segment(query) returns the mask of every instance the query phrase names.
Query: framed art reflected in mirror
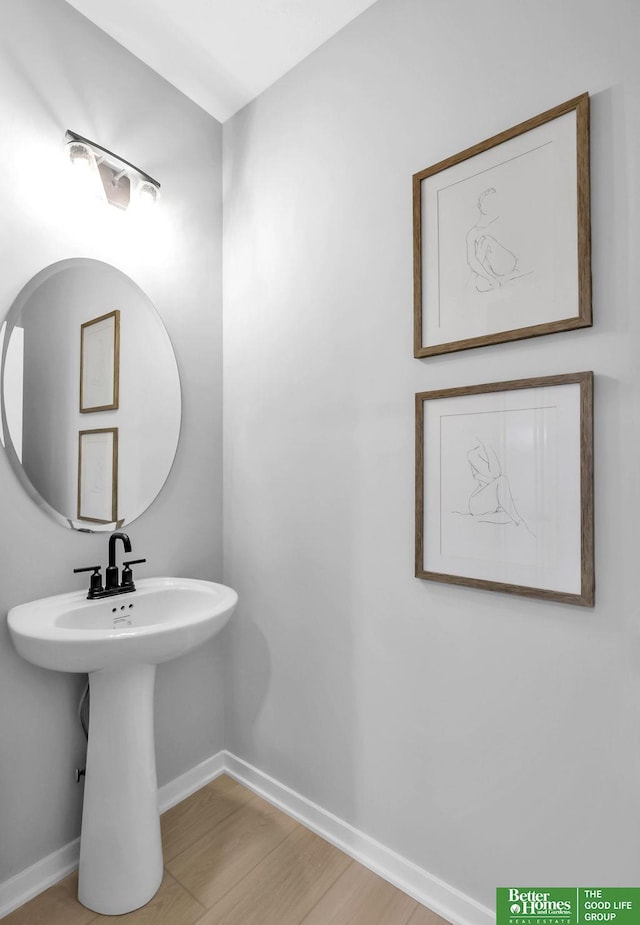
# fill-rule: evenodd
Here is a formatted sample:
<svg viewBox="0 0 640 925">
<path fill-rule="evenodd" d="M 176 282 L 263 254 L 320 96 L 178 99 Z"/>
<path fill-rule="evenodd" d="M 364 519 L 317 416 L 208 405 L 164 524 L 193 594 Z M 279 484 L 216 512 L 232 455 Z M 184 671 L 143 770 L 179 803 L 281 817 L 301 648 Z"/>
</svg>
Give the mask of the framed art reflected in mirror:
<svg viewBox="0 0 640 925">
<path fill-rule="evenodd" d="M 115 310 L 81 324 L 80 350 L 80 412 L 84 413 L 117 410 L 119 406 L 120 315 L 120 310 Z"/>
<path fill-rule="evenodd" d="M 112 524 L 118 522 L 118 427 L 80 431 L 78 437 L 78 520 L 101 524 Z"/>
</svg>

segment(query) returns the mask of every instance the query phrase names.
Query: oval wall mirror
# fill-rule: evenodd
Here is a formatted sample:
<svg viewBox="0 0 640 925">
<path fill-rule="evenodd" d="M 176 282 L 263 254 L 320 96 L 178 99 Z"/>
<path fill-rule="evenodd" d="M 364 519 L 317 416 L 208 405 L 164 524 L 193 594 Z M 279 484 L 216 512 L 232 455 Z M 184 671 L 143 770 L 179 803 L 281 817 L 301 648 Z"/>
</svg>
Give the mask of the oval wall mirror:
<svg viewBox="0 0 640 925">
<path fill-rule="evenodd" d="M 152 302 L 132 280 L 114 267 L 94 259 L 76 258 L 54 263 L 33 277 L 16 298 L 1 329 L 1 439 L 13 468 L 30 496 L 61 525 L 88 532 L 108 531 L 127 524 L 142 514 L 158 495 L 170 471 L 178 445 L 181 414 L 181 393 L 177 364 L 169 336 Z"/>
</svg>

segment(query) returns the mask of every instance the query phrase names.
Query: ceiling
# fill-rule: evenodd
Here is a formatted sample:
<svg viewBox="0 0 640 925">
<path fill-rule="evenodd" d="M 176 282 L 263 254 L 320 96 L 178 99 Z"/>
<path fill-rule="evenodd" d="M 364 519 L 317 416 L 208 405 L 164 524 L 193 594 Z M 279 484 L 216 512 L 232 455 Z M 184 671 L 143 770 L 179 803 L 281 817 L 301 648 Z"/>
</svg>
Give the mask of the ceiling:
<svg viewBox="0 0 640 925">
<path fill-rule="evenodd" d="M 75 8 L 222 123 L 274 82 L 372 4 L 376 0 L 152 0 L 108 0 L 66 0 Z"/>
</svg>

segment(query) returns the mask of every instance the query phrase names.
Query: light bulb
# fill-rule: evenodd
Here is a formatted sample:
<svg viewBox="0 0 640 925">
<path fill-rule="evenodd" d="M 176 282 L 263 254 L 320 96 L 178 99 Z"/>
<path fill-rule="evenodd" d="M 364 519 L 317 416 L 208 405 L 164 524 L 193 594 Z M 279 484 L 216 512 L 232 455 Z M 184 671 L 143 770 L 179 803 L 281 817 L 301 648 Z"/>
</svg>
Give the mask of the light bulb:
<svg viewBox="0 0 640 925">
<path fill-rule="evenodd" d="M 146 208 L 155 205 L 159 197 L 159 191 L 157 187 L 149 181 L 144 180 L 138 185 L 137 192 L 137 197 L 140 205 Z"/>
<path fill-rule="evenodd" d="M 69 156 L 74 169 L 83 170 L 90 168 L 95 159 L 93 154 L 87 146 L 78 142 L 72 141 L 68 145 Z"/>
<path fill-rule="evenodd" d="M 95 198 L 102 200 L 105 198 L 95 156 L 89 147 L 77 141 L 70 141 L 67 146 L 74 179 L 74 184 L 80 196 Z"/>
</svg>

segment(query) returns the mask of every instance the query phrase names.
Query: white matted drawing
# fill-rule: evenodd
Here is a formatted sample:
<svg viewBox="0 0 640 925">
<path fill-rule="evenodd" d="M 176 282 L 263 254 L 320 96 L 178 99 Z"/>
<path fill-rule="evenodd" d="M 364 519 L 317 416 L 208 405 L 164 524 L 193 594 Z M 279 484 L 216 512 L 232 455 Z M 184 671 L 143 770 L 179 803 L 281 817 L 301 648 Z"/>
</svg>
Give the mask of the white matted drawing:
<svg viewBox="0 0 640 925">
<path fill-rule="evenodd" d="M 588 94 L 579 97 L 414 175 L 414 354 L 418 357 L 591 325 L 590 259 Z"/>
<path fill-rule="evenodd" d="M 528 407 L 456 414 L 443 414 L 440 421 L 442 465 L 440 484 L 440 553 L 446 557 L 471 558 L 534 566 L 539 564 L 552 565 L 557 562 L 557 408 L 553 405 L 533 405 Z"/>
<path fill-rule="evenodd" d="M 521 279 L 534 273 L 531 255 L 529 259 L 530 269 L 524 269 L 521 261 L 514 250 L 520 251 L 517 233 L 508 227 L 504 227 L 504 210 L 500 193 L 493 187 L 488 187 L 481 192 L 476 201 L 477 214 L 471 227 L 466 234 L 465 247 L 466 261 L 470 271 L 470 276 L 467 285 L 471 292 L 481 294 L 499 290 Z"/>
<path fill-rule="evenodd" d="M 77 519 L 98 523 L 113 523 L 117 522 L 118 492 L 118 428 L 103 428 L 91 430 L 80 431 L 78 439 L 78 506 Z"/>
<path fill-rule="evenodd" d="M 593 604 L 592 445 L 592 373 L 575 374 L 420 393 L 416 397 L 416 576 L 588 605 Z"/>
<path fill-rule="evenodd" d="M 80 413 L 116 410 L 119 406 L 119 365 L 120 343 L 120 310 L 116 310 L 81 324 L 80 373 Z"/>
</svg>

